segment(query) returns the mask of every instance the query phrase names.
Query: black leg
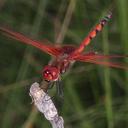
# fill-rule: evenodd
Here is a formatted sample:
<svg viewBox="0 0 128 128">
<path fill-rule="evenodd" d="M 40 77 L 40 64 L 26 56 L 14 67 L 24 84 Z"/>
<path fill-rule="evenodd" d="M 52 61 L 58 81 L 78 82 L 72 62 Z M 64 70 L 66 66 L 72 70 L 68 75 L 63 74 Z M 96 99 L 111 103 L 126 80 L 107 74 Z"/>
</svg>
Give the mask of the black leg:
<svg viewBox="0 0 128 128">
<path fill-rule="evenodd" d="M 64 96 L 63 89 L 63 85 L 61 81 L 59 80 L 57 81 L 56 82 L 57 94 L 58 96 L 59 94 L 59 97 L 63 98 Z"/>
<path fill-rule="evenodd" d="M 52 89 L 55 83 L 56 82 L 49 82 L 49 83 L 48 87 L 49 85 L 48 89 Z"/>
</svg>

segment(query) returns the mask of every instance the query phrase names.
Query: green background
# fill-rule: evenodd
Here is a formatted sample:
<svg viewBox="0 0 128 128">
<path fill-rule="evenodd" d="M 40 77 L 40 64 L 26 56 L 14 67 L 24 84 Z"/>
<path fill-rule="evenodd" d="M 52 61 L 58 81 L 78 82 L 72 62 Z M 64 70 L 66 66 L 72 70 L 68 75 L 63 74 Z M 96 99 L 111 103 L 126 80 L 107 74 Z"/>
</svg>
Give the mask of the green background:
<svg viewBox="0 0 128 128">
<path fill-rule="evenodd" d="M 79 45 L 82 40 L 96 23 L 112 9 L 113 14 L 112 18 L 105 27 L 90 44 L 85 50 L 85 52 L 90 51 L 95 51 L 106 54 L 113 54 L 128 55 L 128 0 L 118 0 L 114 1 L 108 0 L 27 0 L 0 0 L 0 26 L 5 26 L 22 33 L 27 36 L 47 43 L 47 42 Z M 60 114 L 64 119 L 66 128 L 128 128 L 128 71 L 119 69 L 109 68 L 103 66 L 80 62 L 76 62 L 70 71 L 66 74 L 62 76 L 62 80 L 64 87 L 64 99 L 63 104 L 58 97 L 56 104 Z M 41 72 L 44 66 L 50 61 L 51 57 L 48 55 L 33 47 L 25 45 L 17 41 L 8 38 L 0 33 L 0 128 L 49 128 L 51 127 L 49 123 L 42 114 L 38 113 L 31 102 L 31 99 L 29 95 L 29 89 L 31 84 L 36 81 L 41 81 Z M 56 94 L 55 86 L 49 93 L 52 96 Z M 127 63 L 128 59 L 120 59 L 118 62 Z"/>
</svg>

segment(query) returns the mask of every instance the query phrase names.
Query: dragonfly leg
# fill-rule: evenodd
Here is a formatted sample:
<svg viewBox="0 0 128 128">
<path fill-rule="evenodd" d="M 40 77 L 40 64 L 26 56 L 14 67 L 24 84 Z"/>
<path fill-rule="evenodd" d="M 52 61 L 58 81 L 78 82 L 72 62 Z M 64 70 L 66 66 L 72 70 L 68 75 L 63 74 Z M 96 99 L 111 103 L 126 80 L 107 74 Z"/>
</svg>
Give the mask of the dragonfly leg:
<svg viewBox="0 0 128 128">
<path fill-rule="evenodd" d="M 55 84 L 55 82 L 52 82 L 46 81 L 48 84 L 48 88 L 46 94 L 47 95 L 48 94 L 48 90 L 53 88 L 53 87 Z M 45 101 L 47 101 L 54 98 L 56 96 L 54 96 L 50 97 L 50 98 Z"/>
<path fill-rule="evenodd" d="M 55 83 L 56 82 L 49 82 L 48 87 L 48 89 L 52 89 Z"/>
<path fill-rule="evenodd" d="M 61 81 L 59 79 L 57 82 L 56 80 L 56 85 L 57 95 L 59 95 L 59 97 L 63 98 L 64 96 L 63 89 L 63 85 Z"/>
<path fill-rule="evenodd" d="M 63 85 L 60 79 L 57 81 L 52 82 L 46 81 L 48 85 L 48 87 L 46 93 L 47 95 L 50 88 L 51 90 L 55 84 L 56 86 L 56 95 L 57 95 L 61 98 L 63 99 L 64 96 L 63 91 Z M 55 95 L 50 98 L 51 99 L 52 99 L 56 96 Z M 49 100 L 49 99 L 48 98 L 48 100 Z"/>
<path fill-rule="evenodd" d="M 43 82 L 42 80 L 40 84 L 41 90 L 42 88 L 44 92 L 47 93 L 48 93 L 48 90 L 52 88 L 53 88 L 55 82 L 54 82 L 43 80 Z"/>
</svg>

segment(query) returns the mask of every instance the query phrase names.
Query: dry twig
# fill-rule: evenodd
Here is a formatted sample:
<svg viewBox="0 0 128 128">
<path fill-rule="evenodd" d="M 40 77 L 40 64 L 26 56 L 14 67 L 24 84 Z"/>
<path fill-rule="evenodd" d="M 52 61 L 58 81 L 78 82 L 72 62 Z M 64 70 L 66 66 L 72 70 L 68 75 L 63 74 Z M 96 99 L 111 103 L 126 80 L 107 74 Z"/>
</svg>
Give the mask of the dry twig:
<svg viewBox="0 0 128 128">
<path fill-rule="evenodd" d="M 64 128 L 64 121 L 62 117 L 58 115 L 57 109 L 56 108 L 50 97 L 50 96 L 43 91 L 44 90 L 40 88 L 38 83 L 34 83 L 31 85 L 30 92 L 30 96 L 31 96 L 34 103 L 38 110 L 42 113 L 43 113 L 46 119 L 49 120 L 52 125 L 53 128 Z"/>
</svg>

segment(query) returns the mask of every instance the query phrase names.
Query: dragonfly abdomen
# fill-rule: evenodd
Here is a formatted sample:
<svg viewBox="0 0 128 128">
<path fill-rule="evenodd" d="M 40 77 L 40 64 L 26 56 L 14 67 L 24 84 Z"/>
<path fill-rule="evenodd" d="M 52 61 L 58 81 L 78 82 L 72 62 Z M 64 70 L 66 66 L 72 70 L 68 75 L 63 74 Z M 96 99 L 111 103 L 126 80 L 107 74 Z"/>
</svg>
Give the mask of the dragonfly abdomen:
<svg viewBox="0 0 128 128">
<path fill-rule="evenodd" d="M 101 31 L 106 23 L 110 20 L 108 19 L 111 19 L 112 13 L 109 13 L 107 16 L 100 20 L 99 24 L 97 24 L 87 36 L 82 42 L 80 46 L 78 46 L 80 47 L 76 49 L 72 55 L 70 55 L 71 58 L 80 53 L 84 50 L 85 46 L 87 46 L 91 41 L 95 36 L 96 38 L 97 33 Z"/>
</svg>

